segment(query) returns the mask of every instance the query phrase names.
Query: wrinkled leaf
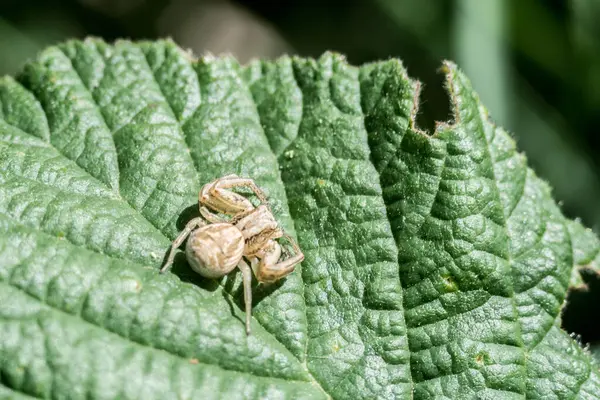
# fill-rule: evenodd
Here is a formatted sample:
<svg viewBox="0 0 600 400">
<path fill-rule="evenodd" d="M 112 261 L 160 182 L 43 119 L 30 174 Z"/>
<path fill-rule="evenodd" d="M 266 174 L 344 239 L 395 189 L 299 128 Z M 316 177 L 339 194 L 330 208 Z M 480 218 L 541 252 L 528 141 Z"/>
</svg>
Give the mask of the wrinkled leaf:
<svg viewBox="0 0 600 400">
<path fill-rule="evenodd" d="M 352 68 L 338 55 L 327 53 L 318 60 L 284 57 L 274 62 L 255 61 L 244 68 L 231 58 L 193 59 L 170 42 L 108 44 L 91 39 L 48 48 L 15 79 L 6 76 L 0 83 L 0 382 L 0 398 L 180 399 L 185 398 L 407 398 L 546 398 L 599 398 L 600 375 L 589 354 L 560 327 L 560 314 L 569 284 L 577 285 L 575 268 L 598 257 L 598 239 L 562 216 L 548 188 L 527 166 L 508 134 L 492 123 L 465 76 L 451 63 L 444 64 L 455 120 L 430 136 L 414 127 L 419 88 L 396 59 Z M 202 184 L 230 172 L 252 177 L 268 192 L 279 222 L 297 237 L 307 259 L 281 284 L 256 288 L 252 336 L 245 336 L 239 273 L 213 282 L 193 274 L 181 253 L 170 275 L 157 274 L 172 238 L 196 212 L 197 191 Z"/>
</svg>

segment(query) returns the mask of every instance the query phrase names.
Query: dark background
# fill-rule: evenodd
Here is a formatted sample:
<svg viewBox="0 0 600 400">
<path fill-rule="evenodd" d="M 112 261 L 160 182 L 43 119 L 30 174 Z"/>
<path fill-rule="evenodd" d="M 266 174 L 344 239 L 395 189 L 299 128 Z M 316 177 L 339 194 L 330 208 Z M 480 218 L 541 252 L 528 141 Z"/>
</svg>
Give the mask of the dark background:
<svg viewBox="0 0 600 400">
<path fill-rule="evenodd" d="M 150 39 L 170 36 L 183 47 L 190 48 L 199 56 L 207 51 L 234 53 L 242 63 L 253 57 L 273 58 L 285 53 L 317 57 L 326 50 L 340 51 L 354 64 L 392 57 L 401 57 L 411 76 L 424 82 L 419 119 L 421 127 L 431 130 L 436 120 L 446 120 L 449 116 L 448 99 L 442 85 L 442 75 L 436 72 L 444 58 L 453 60 L 467 73 L 494 119 L 514 134 L 520 149 L 527 154 L 530 164 L 539 175 L 549 181 L 565 214 L 600 232 L 600 134 L 600 0 L 384 0 L 306 1 L 145 0 L 0 0 L 0 75 L 15 73 L 43 47 L 69 38 L 95 35 L 109 41 L 119 38 Z M 600 340 L 600 317 L 594 306 L 600 304 L 600 279 L 588 276 L 590 291 L 570 294 L 570 304 L 563 315 L 565 329 L 581 334 L 584 342 Z"/>
</svg>

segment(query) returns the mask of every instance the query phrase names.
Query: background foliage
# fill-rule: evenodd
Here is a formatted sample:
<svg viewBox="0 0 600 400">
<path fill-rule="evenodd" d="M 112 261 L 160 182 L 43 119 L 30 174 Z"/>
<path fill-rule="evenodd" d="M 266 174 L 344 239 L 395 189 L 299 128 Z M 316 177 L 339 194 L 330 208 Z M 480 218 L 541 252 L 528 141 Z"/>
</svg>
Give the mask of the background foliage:
<svg viewBox="0 0 600 400">
<path fill-rule="evenodd" d="M 317 57 L 327 49 L 344 53 L 353 65 L 394 56 L 402 59 L 411 76 L 425 83 L 419 120 L 421 127 L 432 130 L 435 120 L 445 120 L 449 117 L 448 98 L 441 85 L 443 76 L 435 72 L 444 58 L 453 59 L 465 71 L 495 119 L 514 134 L 536 172 L 552 184 L 555 198 L 561 201 L 566 215 L 583 219 L 584 224 L 600 232 L 600 161 L 597 156 L 600 144 L 597 128 L 600 122 L 600 29 L 596 21 L 600 15 L 600 5 L 592 0 L 549 1 L 521 0 L 386 0 L 307 1 L 131 0 L 3 0 L 0 6 L 0 75 L 15 73 L 42 48 L 71 37 L 99 36 L 109 41 L 117 38 L 146 39 L 168 36 L 198 54 L 205 52 L 231 52 L 243 62 L 253 57 L 274 57 L 284 53 Z M 589 291 L 572 294 L 564 319 L 565 329 L 582 335 L 583 342 L 600 340 L 600 330 L 594 318 L 585 318 L 584 307 L 600 298 L 600 283 L 589 276 Z"/>
</svg>

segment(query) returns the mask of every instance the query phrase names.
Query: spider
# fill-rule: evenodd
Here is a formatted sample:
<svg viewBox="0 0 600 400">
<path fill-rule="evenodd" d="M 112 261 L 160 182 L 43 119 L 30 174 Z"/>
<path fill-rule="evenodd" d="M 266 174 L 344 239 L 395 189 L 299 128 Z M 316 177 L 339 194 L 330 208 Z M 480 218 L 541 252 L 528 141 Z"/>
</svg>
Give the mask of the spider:
<svg viewBox="0 0 600 400">
<path fill-rule="evenodd" d="M 159 273 L 164 273 L 172 265 L 176 249 L 186 240 L 186 257 L 193 270 L 206 278 L 219 278 L 229 273 L 237 266 L 242 272 L 246 318 L 246 333 L 250 335 L 250 323 L 252 304 L 251 281 L 253 272 L 259 282 L 271 283 L 283 278 L 292 272 L 297 264 L 303 262 L 304 256 L 296 242 L 280 228 L 269 207 L 264 193 L 252 179 L 241 178 L 236 175 L 227 175 L 203 186 L 199 194 L 199 206 L 202 217 L 191 219 L 173 242 L 167 259 Z M 242 186 L 250 187 L 262 204 L 255 207 L 247 198 L 229 189 Z M 281 261 L 283 251 L 282 247 L 275 239 L 285 238 L 294 250 L 293 255 L 288 252 L 288 257 Z M 231 216 L 228 220 L 210 211 L 208 207 L 219 213 Z M 250 261 L 251 267 L 247 264 L 244 258 Z"/>
</svg>

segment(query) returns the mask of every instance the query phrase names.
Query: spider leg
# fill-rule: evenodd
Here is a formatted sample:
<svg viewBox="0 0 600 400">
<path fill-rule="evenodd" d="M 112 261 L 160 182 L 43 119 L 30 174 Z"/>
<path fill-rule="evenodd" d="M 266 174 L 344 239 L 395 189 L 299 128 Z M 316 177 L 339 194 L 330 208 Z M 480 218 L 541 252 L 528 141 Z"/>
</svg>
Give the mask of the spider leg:
<svg viewBox="0 0 600 400">
<path fill-rule="evenodd" d="M 219 180 L 223 181 L 222 180 L 234 179 L 239 178 L 239 176 L 235 174 L 229 174 L 224 176 L 219 179 Z"/>
<path fill-rule="evenodd" d="M 244 292 L 245 311 L 246 317 L 246 332 L 249 336 L 251 331 L 250 327 L 252 308 L 252 294 L 251 287 L 252 275 L 252 271 L 246 262 L 242 258 L 238 264 L 238 265 L 238 267 L 242 273 Z"/>
<path fill-rule="evenodd" d="M 296 254 L 282 261 L 279 261 L 282 251 L 281 245 L 274 240 L 270 240 L 268 243 L 258 256 L 260 257 L 260 262 L 252 262 L 254 272 L 258 280 L 262 282 L 272 283 L 286 276 L 292 272 L 297 264 L 301 263 L 304 259 L 304 256 L 297 246 L 294 241 L 293 246 L 298 250 Z"/>
<path fill-rule="evenodd" d="M 296 254 L 302 254 L 302 252 L 299 247 L 297 243 L 290 235 L 283 231 L 281 237 L 285 238 L 290 243 Z"/>
<path fill-rule="evenodd" d="M 188 222 L 185 227 L 182 231 L 173 242 L 169 252 L 169 255 L 163 267 L 159 271 L 161 274 L 167 271 L 173 263 L 176 249 L 183 243 L 190 233 L 199 227 L 205 226 L 206 222 L 199 217 L 197 217 Z"/>
<path fill-rule="evenodd" d="M 199 194 L 199 203 L 217 212 L 232 215 L 234 215 L 240 212 L 254 208 L 253 203 L 244 196 L 229 189 L 236 184 L 231 185 L 231 181 L 237 181 L 241 179 L 235 175 L 228 175 L 206 184 L 202 188 Z"/>
<path fill-rule="evenodd" d="M 212 223 L 228 223 L 229 221 L 224 218 L 221 217 L 210 211 L 207 207 L 201 205 L 200 210 L 200 214 L 208 221 Z"/>
<path fill-rule="evenodd" d="M 263 190 L 258 187 L 253 179 L 247 178 L 241 178 L 235 175 L 229 175 L 216 181 L 214 185 L 211 189 L 211 191 L 217 191 L 220 189 L 229 189 L 240 186 L 250 188 L 258 198 L 262 204 L 268 204 L 266 195 Z"/>
</svg>

